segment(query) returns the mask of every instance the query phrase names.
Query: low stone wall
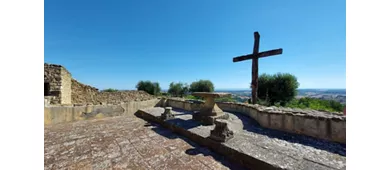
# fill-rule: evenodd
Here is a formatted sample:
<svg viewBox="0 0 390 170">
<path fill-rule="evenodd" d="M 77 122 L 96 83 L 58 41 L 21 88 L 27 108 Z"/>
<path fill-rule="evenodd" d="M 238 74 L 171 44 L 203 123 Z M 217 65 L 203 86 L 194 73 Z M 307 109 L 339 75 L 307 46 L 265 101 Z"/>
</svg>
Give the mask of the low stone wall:
<svg viewBox="0 0 390 170">
<path fill-rule="evenodd" d="M 132 101 L 120 104 L 114 105 L 83 105 L 77 106 L 73 105 L 67 106 L 45 106 L 44 111 L 44 123 L 45 125 L 76 121 L 81 120 L 91 119 L 104 117 L 119 116 L 123 116 L 134 115 L 134 113 L 140 109 L 142 109 L 157 106 L 155 105 L 160 105 L 160 99 L 150 99 L 152 100 L 140 101 Z"/>
<path fill-rule="evenodd" d="M 218 102 L 217 105 L 224 111 L 241 113 L 250 117 L 258 122 L 263 127 L 287 132 L 305 135 L 313 137 L 346 144 L 346 117 L 335 113 L 326 112 L 311 110 L 295 109 L 287 108 L 267 107 L 256 105 L 237 103 L 232 103 L 228 102 L 224 103 Z M 192 111 L 197 111 L 202 107 L 203 103 L 201 102 L 197 103 L 176 99 L 166 99 L 166 106 Z"/>
</svg>

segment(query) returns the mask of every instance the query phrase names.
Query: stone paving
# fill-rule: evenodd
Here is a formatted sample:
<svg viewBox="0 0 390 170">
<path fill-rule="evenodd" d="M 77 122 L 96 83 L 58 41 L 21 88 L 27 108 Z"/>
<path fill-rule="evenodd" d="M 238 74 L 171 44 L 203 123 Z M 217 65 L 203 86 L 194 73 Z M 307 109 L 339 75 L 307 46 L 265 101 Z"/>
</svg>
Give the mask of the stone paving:
<svg viewBox="0 0 390 170">
<path fill-rule="evenodd" d="M 44 165 L 45 169 L 130 169 L 143 170 L 156 169 L 160 170 L 169 169 L 181 169 L 185 170 L 196 169 L 202 170 L 229 169 L 245 169 L 226 160 L 221 156 L 186 139 L 178 136 L 167 129 L 162 128 L 157 125 L 149 124 L 143 120 L 131 115 L 127 117 L 112 117 L 101 119 L 45 126 L 44 152 L 45 160 Z"/>
</svg>

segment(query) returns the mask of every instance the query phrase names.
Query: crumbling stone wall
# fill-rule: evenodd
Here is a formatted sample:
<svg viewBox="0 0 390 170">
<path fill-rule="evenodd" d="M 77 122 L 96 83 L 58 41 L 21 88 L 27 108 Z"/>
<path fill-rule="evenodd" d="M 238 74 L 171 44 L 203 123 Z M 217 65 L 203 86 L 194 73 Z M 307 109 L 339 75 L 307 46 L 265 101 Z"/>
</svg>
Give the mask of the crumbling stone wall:
<svg viewBox="0 0 390 170">
<path fill-rule="evenodd" d="M 143 91 L 129 91 L 107 92 L 100 92 L 97 88 L 87 85 L 83 84 L 72 78 L 71 74 L 61 65 L 51 64 L 45 63 L 44 66 L 45 101 L 45 105 L 55 105 L 59 104 L 63 105 L 76 104 L 92 104 L 96 105 L 103 104 L 118 104 L 131 101 L 143 101 L 152 99 L 157 98 Z"/>
<path fill-rule="evenodd" d="M 72 79 L 72 103 L 75 104 L 84 104 L 91 103 L 96 104 L 99 102 L 95 99 L 98 97 L 96 97 L 99 92 L 99 90 L 98 89 L 88 85 L 83 84 L 74 79 Z"/>
<path fill-rule="evenodd" d="M 50 64 L 45 63 L 44 66 L 44 73 L 45 99 L 48 103 L 53 104 L 71 104 L 71 75 L 65 68 L 60 65 Z"/>
<path fill-rule="evenodd" d="M 72 80 L 72 103 L 75 104 L 92 104 L 96 105 L 101 104 L 119 104 L 132 101 L 143 101 L 152 99 L 157 98 L 143 91 L 130 91 L 104 92 L 100 92 L 97 88 L 87 85 L 85 85 L 73 79 Z"/>
</svg>

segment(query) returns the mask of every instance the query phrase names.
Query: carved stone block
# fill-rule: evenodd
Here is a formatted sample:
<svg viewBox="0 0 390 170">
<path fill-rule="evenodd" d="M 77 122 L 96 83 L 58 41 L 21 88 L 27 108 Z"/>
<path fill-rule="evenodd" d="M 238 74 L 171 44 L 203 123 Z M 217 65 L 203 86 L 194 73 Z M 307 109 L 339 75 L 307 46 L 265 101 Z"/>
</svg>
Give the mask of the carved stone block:
<svg viewBox="0 0 390 170">
<path fill-rule="evenodd" d="M 161 119 L 164 120 L 168 120 L 174 118 L 174 115 L 172 113 L 172 107 L 165 107 L 165 111 L 164 112 L 161 116 Z"/>
<path fill-rule="evenodd" d="M 232 138 L 233 138 L 233 131 L 229 129 L 228 125 L 228 121 L 226 120 L 224 120 L 218 119 L 214 121 L 215 125 L 215 128 L 211 131 L 210 138 L 216 141 L 221 142 L 225 142 Z"/>
</svg>

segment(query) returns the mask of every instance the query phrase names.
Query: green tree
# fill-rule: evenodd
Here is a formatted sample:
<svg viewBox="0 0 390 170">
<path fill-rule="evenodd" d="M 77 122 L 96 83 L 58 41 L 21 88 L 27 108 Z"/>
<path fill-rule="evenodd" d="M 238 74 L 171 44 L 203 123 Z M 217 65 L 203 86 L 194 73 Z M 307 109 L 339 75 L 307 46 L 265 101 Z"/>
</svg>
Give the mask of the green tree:
<svg viewBox="0 0 390 170">
<path fill-rule="evenodd" d="M 158 95 L 160 93 L 161 89 L 158 82 L 144 81 L 139 81 L 136 86 L 137 90 L 142 90 L 152 95 Z"/>
<path fill-rule="evenodd" d="M 119 91 L 119 90 L 111 88 L 107 89 L 102 90 L 102 92 L 115 92 Z"/>
<path fill-rule="evenodd" d="M 192 82 L 189 89 L 190 92 L 212 92 L 214 91 L 214 87 L 213 83 L 209 80 L 200 80 L 198 81 Z"/>
<path fill-rule="evenodd" d="M 169 86 L 168 93 L 172 95 L 173 96 L 178 96 L 182 97 L 187 93 L 189 89 L 187 84 L 184 84 L 180 82 L 178 83 L 171 82 Z"/>
<path fill-rule="evenodd" d="M 284 106 L 293 99 L 294 99 L 297 94 L 297 89 L 299 86 L 297 79 L 294 75 L 287 73 L 279 73 L 272 75 L 264 74 L 260 75 L 258 81 L 259 84 L 258 89 L 258 97 L 259 99 L 264 100 L 271 105 L 276 105 L 274 104 L 278 103 L 282 106 Z"/>
<path fill-rule="evenodd" d="M 268 101 L 268 96 L 269 90 L 272 86 L 272 84 L 273 76 L 265 73 L 261 75 L 260 75 L 258 79 L 258 85 L 257 94 L 259 99 L 263 101 Z"/>
</svg>

